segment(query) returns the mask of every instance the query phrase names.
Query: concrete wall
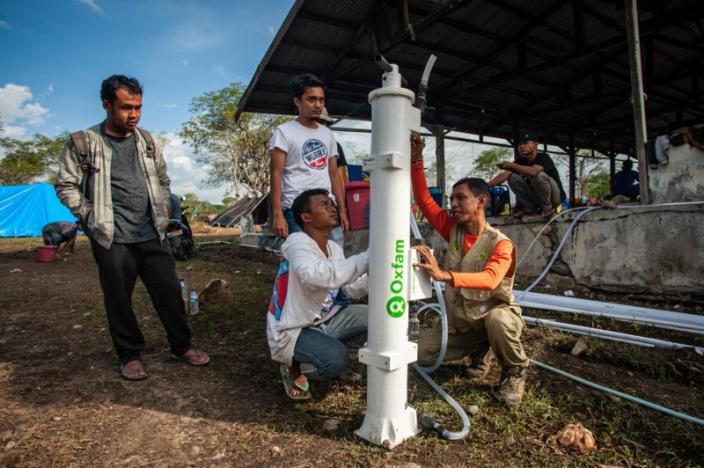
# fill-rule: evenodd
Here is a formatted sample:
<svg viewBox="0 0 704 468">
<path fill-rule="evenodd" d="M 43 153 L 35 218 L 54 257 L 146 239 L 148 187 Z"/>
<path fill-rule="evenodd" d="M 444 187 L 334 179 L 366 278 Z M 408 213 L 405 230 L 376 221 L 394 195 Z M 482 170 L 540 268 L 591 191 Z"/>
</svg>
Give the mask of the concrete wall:
<svg viewBox="0 0 704 468">
<path fill-rule="evenodd" d="M 669 161 L 667 165 L 660 165 L 655 169 L 649 170 L 649 185 L 653 203 L 689 201 L 704 201 L 704 152 L 686 144 L 682 145 L 669 147 L 668 155 Z"/>
<path fill-rule="evenodd" d="M 635 293 L 677 295 L 681 294 L 704 295 L 704 203 L 697 205 L 666 207 L 620 208 L 613 210 L 602 209 L 588 214 L 575 226 L 551 272 L 572 279 L 579 284 L 591 288 Z M 532 279 L 544 269 L 575 214 L 569 213 L 549 227 L 528 252 L 517 273 L 527 279 Z M 528 247 L 545 223 L 540 222 L 530 223 L 518 223 L 508 218 L 494 218 L 489 221 L 512 239 L 517 247 L 519 260 L 526 252 Z M 365 249 L 368 244 L 368 231 L 353 231 L 346 235 L 346 251 L 348 255 Z M 421 225 L 422 233 L 441 259 L 447 249 L 447 243 L 427 225 Z"/>
</svg>

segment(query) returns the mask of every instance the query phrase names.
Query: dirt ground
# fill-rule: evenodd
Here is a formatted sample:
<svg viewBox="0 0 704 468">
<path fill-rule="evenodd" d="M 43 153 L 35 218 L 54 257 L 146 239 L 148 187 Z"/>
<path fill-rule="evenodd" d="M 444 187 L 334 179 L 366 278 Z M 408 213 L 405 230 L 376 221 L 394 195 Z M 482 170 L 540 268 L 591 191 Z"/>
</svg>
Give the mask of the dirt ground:
<svg viewBox="0 0 704 468">
<path fill-rule="evenodd" d="M 189 261 L 176 264 L 180 275 L 200 291 L 212 278 L 224 278 L 231 286 L 232 296 L 218 304 L 203 304 L 199 315 L 189 317 L 195 343 L 210 352 L 213 362 L 205 368 L 194 368 L 170 359 L 163 331 L 141 282 L 134 291 L 135 310 L 148 344 L 143 357 L 149 378 L 138 383 L 121 380 L 108 333 L 97 272 L 88 244 L 82 239 L 72 257 L 45 265 L 33 260 L 38 239 L 0 240 L 0 466 L 314 466 L 452 466 L 659 465 L 682 466 L 704 464 L 704 428 L 584 388 L 534 367 L 529 370 L 528 393 L 519 409 L 507 409 L 491 395 L 498 376 L 496 368 L 489 378 L 470 383 L 461 375 L 461 366 L 448 366 L 436 372 L 436 380 L 464 406 L 478 405 L 470 436 L 462 442 L 447 442 L 427 432 L 390 451 L 369 445 L 352 434 L 361 424 L 365 406 L 365 385 L 313 382 L 313 401 L 296 405 L 285 397 L 276 366 L 270 361 L 265 335 L 265 312 L 277 263 L 271 254 L 224 244 L 204 244 Z M 578 358 L 570 354 L 575 337 L 542 329 L 528 329 L 523 338 L 530 356 L 575 374 L 698 417 L 704 417 L 704 359 L 693 352 L 659 351 L 587 340 L 588 350 Z M 438 396 L 412 373 L 408 397 L 413 408 L 435 414 L 455 431 L 459 420 Z M 594 433 L 598 450 L 585 454 L 551 443 L 551 438 L 568 423 L 581 423 Z M 664 334 L 642 327 L 631 331 L 696 343 L 692 336 Z M 610 322 L 596 320 L 589 323 L 610 328 Z M 696 311 L 685 304 L 678 311 Z"/>
</svg>

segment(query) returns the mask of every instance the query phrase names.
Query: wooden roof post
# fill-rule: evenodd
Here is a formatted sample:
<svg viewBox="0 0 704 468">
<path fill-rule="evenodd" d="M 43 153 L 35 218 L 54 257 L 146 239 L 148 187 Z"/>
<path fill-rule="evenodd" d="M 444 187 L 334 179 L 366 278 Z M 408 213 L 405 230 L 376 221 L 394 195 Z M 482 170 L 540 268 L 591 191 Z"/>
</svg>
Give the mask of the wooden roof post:
<svg viewBox="0 0 704 468">
<path fill-rule="evenodd" d="M 569 134 L 569 144 L 568 148 L 569 166 L 569 171 L 568 175 L 569 181 L 569 192 L 568 194 L 570 206 L 572 207 L 576 206 L 576 201 L 575 197 L 576 187 L 575 180 L 576 182 L 576 152 L 574 131 L 570 129 Z"/>
<path fill-rule="evenodd" d="M 608 157 L 609 155 L 609 185 L 610 195 L 613 191 L 613 182 L 616 170 L 615 166 L 616 161 L 615 159 L 616 153 L 614 149 L 614 144 L 613 140 L 610 141 Z"/>
<path fill-rule="evenodd" d="M 443 115 L 442 110 L 440 107 L 437 108 L 438 122 L 433 128 L 436 141 L 436 164 L 437 168 L 436 177 L 436 184 L 441 190 L 442 195 L 441 199 L 442 201 L 441 206 L 445 207 L 446 191 L 445 164 L 445 128 L 443 122 Z"/>
<path fill-rule="evenodd" d="M 626 26 L 629 54 L 629 61 L 631 88 L 631 94 L 635 131 L 635 146 L 639 170 L 640 200 L 642 204 L 649 204 L 647 154 L 646 156 L 647 133 L 644 98 L 642 68 L 641 63 L 637 0 L 625 0 Z"/>
</svg>

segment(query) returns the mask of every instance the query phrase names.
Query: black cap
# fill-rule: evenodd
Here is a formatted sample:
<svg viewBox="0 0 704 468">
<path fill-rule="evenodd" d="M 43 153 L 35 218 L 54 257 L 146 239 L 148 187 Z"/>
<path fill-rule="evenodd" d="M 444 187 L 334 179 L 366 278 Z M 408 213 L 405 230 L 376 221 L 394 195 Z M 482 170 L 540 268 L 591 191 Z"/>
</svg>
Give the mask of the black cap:
<svg viewBox="0 0 704 468">
<path fill-rule="evenodd" d="M 538 141 L 538 137 L 536 134 L 529 131 L 525 131 L 521 133 L 520 134 L 518 140 L 519 141 L 526 141 L 530 140 L 534 141 Z"/>
</svg>

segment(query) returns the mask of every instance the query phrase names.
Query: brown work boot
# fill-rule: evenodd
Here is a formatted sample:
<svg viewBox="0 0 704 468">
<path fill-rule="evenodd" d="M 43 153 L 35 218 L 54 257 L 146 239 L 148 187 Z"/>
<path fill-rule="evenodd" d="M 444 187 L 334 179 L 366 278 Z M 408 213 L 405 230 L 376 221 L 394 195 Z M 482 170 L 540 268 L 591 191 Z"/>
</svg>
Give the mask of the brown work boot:
<svg viewBox="0 0 704 468">
<path fill-rule="evenodd" d="M 513 367 L 502 369 L 501 382 L 498 392 L 497 398 L 501 401 L 510 406 L 517 406 L 520 404 L 525 392 L 526 368 L 520 367 Z"/>
<path fill-rule="evenodd" d="M 483 377 L 487 375 L 491 365 L 491 350 L 488 344 L 480 346 L 481 347 L 469 355 L 470 363 L 466 370 L 467 376 L 471 379 Z"/>
</svg>

